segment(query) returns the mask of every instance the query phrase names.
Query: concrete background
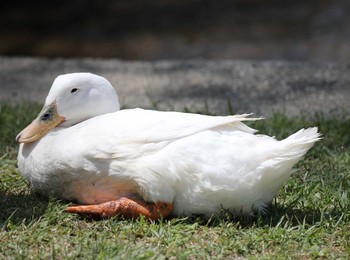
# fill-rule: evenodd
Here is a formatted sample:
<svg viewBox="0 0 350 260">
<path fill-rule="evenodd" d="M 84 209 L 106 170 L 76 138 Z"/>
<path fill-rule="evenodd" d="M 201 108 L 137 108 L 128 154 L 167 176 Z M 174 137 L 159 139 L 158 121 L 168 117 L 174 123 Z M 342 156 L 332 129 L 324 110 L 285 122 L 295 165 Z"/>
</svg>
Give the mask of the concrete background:
<svg viewBox="0 0 350 260">
<path fill-rule="evenodd" d="M 156 108 L 164 110 L 197 111 L 220 114 L 253 112 L 257 115 L 267 116 L 274 111 L 283 111 L 288 115 L 295 116 L 320 112 L 333 116 L 349 110 L 349 103 L 350 17 L 350 0 L 344 0 L 194 0 L 143 1 L 139 0 L 97 1 L 93 0 L 59 1 L 19 1 L 2 1 L 0 8 L 0 102 L 19 102 L 25 100 L 43 103 L 54 78 L 61 73 L 88 71 L 107 77 L 117 89 L 123 106 L 130 107 Z"/>
<path fill-rule="evenodd" d="M 290 116 L 297 116 L 301 114 L 313 115 L 317 112 L 322 112 L 329 116 L 337 115 L 350 110 L 350 66 L 332 63 L 312 63 L 267 61 L 221 60 L 217 61 L 205 60 L 151 61 L 144 62 L 132 61 L 123 61 L 115 59 L 54 59 L 18 57 L 14 58 L 0 57 L 0 102 L 14 102 L 31 101 L 43 103 L 53 81 L 56 76 L 64 73 L 77 72 L 92 72 L 103 76 L 110 80 L 118 92 L 122 106 L 129 107 L 157 108 L 163 110 L 172 110 L 183 111 L 188 108 L 191 112 L 200 111 L 223 115 L 229 114 L 231 105 L 234 113 L 243 113 L 252 112 L 258 116 L 267 116 L 275 111 L 283 111 Z"/>
</svg>

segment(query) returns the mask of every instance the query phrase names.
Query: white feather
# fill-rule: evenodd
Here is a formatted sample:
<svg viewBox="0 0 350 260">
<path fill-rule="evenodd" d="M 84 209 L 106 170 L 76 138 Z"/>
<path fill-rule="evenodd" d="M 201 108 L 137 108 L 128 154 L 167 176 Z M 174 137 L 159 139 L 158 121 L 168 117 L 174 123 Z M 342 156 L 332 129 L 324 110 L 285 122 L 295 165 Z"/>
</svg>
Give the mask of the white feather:
<svg viewBox="0 0 350 260">
<path fill-rule="evenodd" d="M 141 197 L 149 202 L 165 201 L 173 203 L 175 215 L 186 215 L 198 213 L 209 215 L 219 212 L 223 207 L 238 214 L 249 214 L 253 209 L 262 210 L 266 204 L 270 202 L 290 175 L 292 168 L 320 137 L 317 128 L 303 129 L 281 141 L 262 135 L 255 135 L 255 130 L 245 125 L 242 121 L 257 120 L 246 115 L 228 116 L 224 117 L 172 112 L 165 112 L 137 109 L 131 109 L 98 115 L 71 126 L 58 127 L 34 143 L 21 145 L 18 157 L 20 171 L 35 189 L 66 199 L 85 204 L 93 204 L 115 199 L 122 196 Z M 80 100 L 91 106 L 103 106 L 103 102 L 97 105 L 93 99 Z M 64 89 L 71 86 L 63 81 L 59 87 Z M 80 75 L 87 82 L 86 76 Z M 85 84 L 86 89 L 90 84 Z M 54 100 L 54 96 L 49 97 Z"/>
</svg>

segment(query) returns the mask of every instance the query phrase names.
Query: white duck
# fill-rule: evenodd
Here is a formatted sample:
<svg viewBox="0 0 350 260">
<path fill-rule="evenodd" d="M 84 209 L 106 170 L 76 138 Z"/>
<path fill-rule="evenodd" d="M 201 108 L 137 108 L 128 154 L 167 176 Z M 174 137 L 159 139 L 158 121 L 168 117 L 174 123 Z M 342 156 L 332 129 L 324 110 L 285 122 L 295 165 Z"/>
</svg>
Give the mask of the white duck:
<svg viewBox="0 0 350 260">
<path fill-rule="evenodd" d="M 118 98 L 113 87 L 105 78 L 89 73 L 73 73 L 62 75 L 56 78 L 46 99 L 43 109 L 37 118 L 16 137 L 17 141 L 21 143 L 18 156 L 18 166 L 23 176 L 36 190 L 84 205 L 69 206 L 67 211 L 91 215 L 97 214 L 103 217 L 121 215 L 131 218 L 142 214 L 151 219 L 165 217 L 171 213 L 178 215 L 203 214 L 209 216 L 219 212 L 223 208 L 238 214 L 248 214 L 255 210 L 261 211 L 278 193 L 280 188 L 290 175 L 293 167 L 320 137 L 316 127 L 307 129 L 303 129 L 281 141 L 264 135 L 253 135 L 256 131 L 241 122 L 255 120 L 244 115 L 226 116 L 209 116 L 196 114 L 135 109 L 119 110 Z"/>
</svg>

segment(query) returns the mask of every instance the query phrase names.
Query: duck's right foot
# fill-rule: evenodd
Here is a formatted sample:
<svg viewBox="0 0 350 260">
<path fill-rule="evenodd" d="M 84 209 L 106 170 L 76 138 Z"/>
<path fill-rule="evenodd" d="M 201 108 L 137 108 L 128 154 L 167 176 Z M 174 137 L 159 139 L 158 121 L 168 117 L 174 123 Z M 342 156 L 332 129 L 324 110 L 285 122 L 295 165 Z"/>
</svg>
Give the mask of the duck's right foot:
<svg viewBox="0 0 350 260">
<path fill-rule="evenodd" d="M 118 215 L 128 219 L 133 219 L 137 218 L 142 215 L 151 220 L 155 220 L 163 217 L 167 217 L 171 212 L 173 208 L 172 204 L 167 202 L 160 202 L 154 203 L 136 199 L 131 199 L 124 197 L 114 201 L 110 201 L 103 203 L 95 205 L 78 205 L 70 206 L 65 210 L 66 212 L 75 213 L 82 215 L 93 217 L 99 217 L 103 218 L 112 217 Z"/>
</svg>

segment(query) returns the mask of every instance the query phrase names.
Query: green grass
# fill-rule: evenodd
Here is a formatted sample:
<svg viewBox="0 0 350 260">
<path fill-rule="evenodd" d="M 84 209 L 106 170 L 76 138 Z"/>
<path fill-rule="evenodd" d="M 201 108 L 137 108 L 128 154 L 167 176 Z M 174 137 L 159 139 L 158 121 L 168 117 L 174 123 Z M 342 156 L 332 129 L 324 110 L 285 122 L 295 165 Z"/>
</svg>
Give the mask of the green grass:
<svg viewBox="0 0 350 260">
<path fill-rule="evenodd" d="M 350 156 L 349 152 L 350 140 L 350 126 L 349 115 L 345 114 L 336 118 L 327 118 L 317 114 L 311 118 L 302 117 L 289 119 L 282 114 L 277 113 L 265 120 L 256 122 L 252 125 L 263 133 L 283 138 L 302 127 L 317 125 L 324 136 L 323 140 L 317 144 L 297 166 L 297 170 L 289 181 L 283 187 L 280 194 L 272 203 L 265 215 L 253 217 L 236 217 L 225 211 L 221 216 L 208 220 L 200 217 L 180 218 L 149 222 L 144 219 L 129 221 L 116 218 L 98 221 L 92 221 L 62 212 L 68 203 L 49 198 L 45 198 L 31 191 L 16 168 L 17 145 L 14 140 L 17 133 L 34 118 L 40 107 L 33 104 L 13 106 L 0 103 L 0 259 L 33 258 L 73 259 L 77 258 L 90 259 L 116 258 L 127 259 L 190 258 L 195 259 L 222 258 L 307 258 L 347 258 L 350 252 Z"/>
</svg>

